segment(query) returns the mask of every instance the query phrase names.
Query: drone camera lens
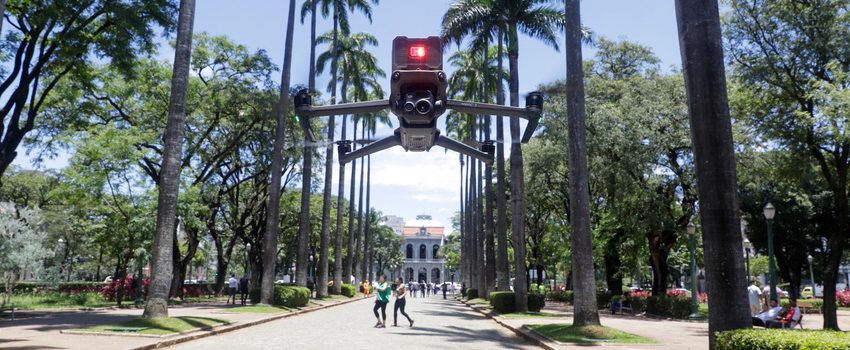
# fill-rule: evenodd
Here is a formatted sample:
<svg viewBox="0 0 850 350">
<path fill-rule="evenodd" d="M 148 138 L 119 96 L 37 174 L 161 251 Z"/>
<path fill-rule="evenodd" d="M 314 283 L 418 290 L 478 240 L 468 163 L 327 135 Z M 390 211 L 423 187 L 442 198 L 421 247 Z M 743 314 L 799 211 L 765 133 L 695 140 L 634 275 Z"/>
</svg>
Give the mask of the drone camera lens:
<svg viewBox="0 0 850 350">
<path fill-rule="evenodd" d="M 430 113 L 432 110 L 432 106 L 431 102 L 427 99 L 420 99 L 420 100 L 416 102 L 416 110 L 419 114 L 423 114 L 424 115 Z"/>
<path fill-rule="evenodd" d="M 410 113 L 414 111 L 416 108 L 416 107 L 413 102 L 409 101 L 408 101 L 404 103 L 403 108 L 406 113 Z"/>
</svg>

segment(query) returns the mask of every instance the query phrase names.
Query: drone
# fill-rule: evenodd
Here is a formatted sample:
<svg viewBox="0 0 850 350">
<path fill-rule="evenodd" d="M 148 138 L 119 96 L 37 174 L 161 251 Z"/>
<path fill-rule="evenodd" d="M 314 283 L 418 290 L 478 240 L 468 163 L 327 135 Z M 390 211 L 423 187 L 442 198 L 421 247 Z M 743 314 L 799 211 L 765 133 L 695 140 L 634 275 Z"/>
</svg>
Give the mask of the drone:
<svg viewBox="0 0 850 350">
<path fill-rule="evenodd" d="M 405 151 L 414 152 L 428 151 L 435 145 L 478 159 L 489 165 L 493 164 L 495 149 L 493 141 L 486 141 L 474 147 L 443 135 L 437 127 L 437 120 L 447 110 L 476 115 L 492 115 L 523 118 L 529 120 L 520 142 L 528 143 L 541 119 L 544 96 L 539 92 L 532 92 L 527 95 L 525 108 L 448 99 L 446 91 L 448 86 L 447 77 L 443 69 L 443 45 L 440 37 L 414 38 L 399 36 L 393 40 L 391 86 L 389 99 L 320 106 L 312 106 L 312 97 L 307 89 L 297 92 L 293 101 L 298 120 L 309 142 L 317 142 L 309 122 L 309 118 L 336 115 L 374 113 L 387 109 L 397 116 L 400 125 L 392 135 L 375 141 L 352 152 L 352 143 L 358 141 L 344 140 L 336 141 L 341 166 L 362 157 L 400 145 Z"/>
</svg>

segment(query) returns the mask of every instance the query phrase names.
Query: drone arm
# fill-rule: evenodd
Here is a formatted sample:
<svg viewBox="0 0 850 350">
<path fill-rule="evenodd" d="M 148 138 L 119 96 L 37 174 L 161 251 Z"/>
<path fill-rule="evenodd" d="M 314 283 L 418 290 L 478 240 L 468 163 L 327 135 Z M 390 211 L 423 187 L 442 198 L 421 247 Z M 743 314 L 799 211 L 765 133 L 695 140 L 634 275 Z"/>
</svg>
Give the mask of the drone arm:
<svg viewBox="0 0 850 350">
<path fill-rule="evenodd" d="M 436 141 L 435 145 L 478 159 L 491 166 L 494 160 L 494 159 L 492 154 L 486 153 L 478 150 L 460 142 L 445 136 L 439 136 Z"/>
<path fill-rule="evenodd" d="M 378 100 L 370 101 L 339 104 L 334 105 L 318 106 L 306 105 L 296 106 L 296 112 L 299 116 L 303 116 L 308 118 L 335 115 L 361 114 L 378 112 L 390 107 L 389 100 L 383 99 L 385 100 Z"/>
<path fill-rule="evenodd" d="M 395 134 L 379 140 L 364 147 L 358 149 L 349 153 L 341 154 L 339 161 L 341 165 L 343 165 L 351 161 L 377 152 L 385 150 L 392 147 L 401 145 L 400 135 L 396 132 Z"/>
<path fill-rule="evenodd" d="M 524 118 L 529 122 L 522 136 L 521 143 L 527 143 L 530 139 L 538 125 L 540 116 L 542 112 L 542 104 L 536 104 L 528 105 L 524 108 L 485 103 L 472 102 L 453 100 L 447 100 L 447 109 L 451 109 L 461 113 L 475 114 L 492 115 Z"/>
</svg>

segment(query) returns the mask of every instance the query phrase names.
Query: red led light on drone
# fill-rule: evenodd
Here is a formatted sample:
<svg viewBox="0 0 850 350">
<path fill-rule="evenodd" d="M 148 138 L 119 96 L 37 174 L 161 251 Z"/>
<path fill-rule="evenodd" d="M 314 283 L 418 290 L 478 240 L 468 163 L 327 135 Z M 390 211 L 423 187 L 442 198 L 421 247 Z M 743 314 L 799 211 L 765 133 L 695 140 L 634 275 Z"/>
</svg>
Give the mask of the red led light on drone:
<svg viewBox="0 0 850 350">
<path fill-rule="evenodd" d="M 414 58 L 420 59 L 425 57 L 426 55 L 426 50 L 424 46 L 411 46 L 409 49 L 409 57 Z"/>
</svg>

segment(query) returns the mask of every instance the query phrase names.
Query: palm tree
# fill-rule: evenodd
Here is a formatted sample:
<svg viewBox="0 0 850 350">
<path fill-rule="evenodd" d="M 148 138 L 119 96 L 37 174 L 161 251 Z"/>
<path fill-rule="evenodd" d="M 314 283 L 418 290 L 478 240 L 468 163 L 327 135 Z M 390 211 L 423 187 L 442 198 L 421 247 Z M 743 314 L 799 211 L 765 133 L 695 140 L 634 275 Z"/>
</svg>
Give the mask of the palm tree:
<svg viewBox="0 0 850 350">
<path fill-rule="evenodd" d="M 152 264 L 153 271 L 143 317 L 148 318 L 159 318 L 168 317 L 168 300 L 172 275 L 173 233 L 175 229 L 180 179 L 180 174 L 185 125 L 185 114 L 191 56 L 195 4 L 195 0 L 181 0 L 180 5 L 175 54 L 170 97 L 168 117 L 164 139 L 164 151 L 161 168 L 156 226 Z"/>
<path fill-rule="evenodd" d="M 701 220 L 705 255 L 706 277 L 713 282 L 708 285 L 709 301 L 709 346 L 714 350 L 717 331 L 752 327 L 745 306 L 747 302 L 745 294 L 741 292 L 746 286 L 741 246 L 740 221 L 738 206 L 735 155 L 727 93 L 718 1 L 676 0 L 676 10 L 689 112 L 694 156 L 697 167 L 697 178 Z"/>
<path fill-rule="evenodd" d="M 329 144 L 326 148 L 324 188 L 319 267 L 317 284 L 321 286 L 327 285 L 330 224 L 330 218 L 333 160 L 333 145 Z M 359 9 L 366 14 L 371 23 L 371 7 L 367 1 L 359 0 L 322 0 L 323 17 L 328 18 L 329 12 L 333 11 L 333 34 L 332 47 L 336 48 L 340 25 L 345 33 L 350 32 L 348 21 L 348 9 Z M 316 18 L 317 6 L 320 0 L 306 0 L 302 8 L 301 19 L 303 23 L 307 11 L 311 14 L 311 53 L 309 87 L 311 91 L 315 91 L 315 59 L 316 37 Z M 334 292 L 339 294 L 341 286 L 341 213 L 338 213 L 337 222 L 337 236 L 338 246 L 335 252 L 337 267 L 334 274 Z M 331 103 L 335 104 L 337 89 L 336 85 L 338 69 L 337 64 L 338 55 L 332 55 L 331 72 Z M 335 116 L 329 116 L 327 136 L 330 141 L 334 136 Z M 338 209 L 342 210 L 342 197 L 344 189 L 344 182 L 340 181 Z M 318 288 L 316 297 L 324 297 L 327 293 L 326 288 Z M 344 174 L 344 170 L 340 170 L 340 174 Z"/>
<path fill-rule="evenodd" d="M 295 0 L 290 0 L 285 42 L 285 49 L 280 90 L 280 101 L 276 124 L 271 169 L 271 178 L 267 208 L 265 235 L 263 239 L 263 250 L 262 254 L 263 270 L 261 285 L 261 293 L 260 302 L 266 304 L 271 304 L 273 299 L 275 274 L 277 258 L 277 246 L 279 232 L 281 185 L 284 146 L 286 131 L 286 121 L 289 110 L 289 90 L 291 78 L 291 69 L 295 13 Z"/>
<path fill-rule="evenodd" d="M 600 324 L 596 299 L 595 279 L 593 265 L 592 236 L 590 225 L 589 192 L 589 180 L 587 164 L 584 82 L 582 54 L 582 31 L 580 21 L 580 7 L 579 0 L 565 0 L 566 31 L 567 97 L 570 186 L 570 206 L 572 254 L 572 267 L 574 279 L 584 282 L 574 284 L 575 295 L 574 302 L 575 307 L 573 324 L 580 326 Z"/>
<path fill-rule="evenodd" d="M 364 229 L 364 262 L 368 268 L 368 274 L 365 268 L 363 273 L 368 276 L 372 276 L 372 254 L 373 248 L 371 244 L 372 240 L 370 236 L 371 228 L 370 222 L 371 218 L 370 193 L 371 195 L 371 156 L 366 156 L 366 194 L 365 205 L 366 211 L 365 215 L 367 220 Z M 363 130 L 367 132 L 370 138 L 374 138 L 376 131 L 378 122 L 384 125 L 392 125 L 386 112 L 378 112 L 364 115 Z M 373 89 L 370 95 L 370 100 L 381 99 L 385 98 L 383 92 L 379 84 L 376 89 Z M 367 73 L 367 75 L 384 75 L 384 71 L 380 70 L 378 72 L 372 73 Z M 372 80 L 375 81 L 374 77 Z"/>
</svg>

